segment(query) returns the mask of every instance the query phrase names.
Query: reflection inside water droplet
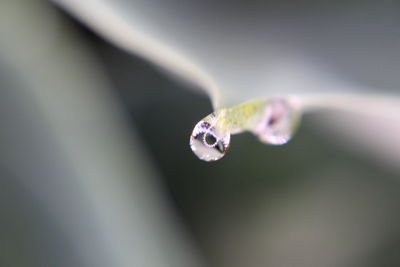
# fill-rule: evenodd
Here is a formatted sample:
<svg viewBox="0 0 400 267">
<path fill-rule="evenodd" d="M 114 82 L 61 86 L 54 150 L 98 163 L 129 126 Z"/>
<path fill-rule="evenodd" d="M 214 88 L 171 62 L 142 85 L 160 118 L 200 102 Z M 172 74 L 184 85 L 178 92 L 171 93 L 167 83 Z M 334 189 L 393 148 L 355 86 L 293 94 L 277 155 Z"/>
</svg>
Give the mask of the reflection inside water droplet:
<svg viewBox="0 0 400 267">
<path fill-rule="evenodd" d="M 224 132 L 220 130 L 217 130 L 215 126 L 216 118 L 215 114 L 213 113 L 197 123 L 192 133 L 190 140 L 190 145 L 193 152 L 201 159 L 205 161 L 215 161 L 223 157 L 226 153 L 229 147 L 230 137 L 229 132 Z"/>
<path fill-rule="evenodd" d="M 260 119 L 252 131 L 262 142 L 275 145 L 282 145 L 286 143 L 290 140 L 297 125 L 299 117 L 298 113 L 291 104 L 287 101 L 283 99 L 273 99 L 267 101 L 264 109 Z"/>
<path fill-rule="evenodd" d="M 249 131 L 256 135 L 264 143 L 275 145 L 282 145 L 286 143 L 291 139 L 300 119 L 300 114 L 296 107 L 294 100 L 287 98 L 274 98 L 268 99 L 258 98 L 230 108 L 221 109 L 211 114 L 196 124 L 190 139 L 190 146 L 194 153 L 201 159 L 205 161 L 215 161 L 223 157 L 226 153 L 229 147 L 230 139 L 230 134 L 236 134 L 245 131 Z"/>
</svg>

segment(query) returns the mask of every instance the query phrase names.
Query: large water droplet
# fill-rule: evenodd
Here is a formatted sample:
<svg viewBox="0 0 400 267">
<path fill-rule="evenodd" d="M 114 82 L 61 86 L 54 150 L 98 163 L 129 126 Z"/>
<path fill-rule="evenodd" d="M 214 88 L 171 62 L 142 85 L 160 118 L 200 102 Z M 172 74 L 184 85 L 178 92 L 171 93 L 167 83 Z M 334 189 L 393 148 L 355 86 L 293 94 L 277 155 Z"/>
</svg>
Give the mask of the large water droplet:
<svg viewBox="0 0 400 267">
<path fill-rule="evenodd" d="M 286 100 L 282 99 L 271 99 L 266 102 L 261 118 L 252 131 L 262 142 L 275 145 L 282 145 L 288 142 L 291 138 L 297 126 L 299 118 L 299 114 L 292 104 Z"/>
<path fill-rule="evenodd" d="M 196 125 L 191 135 L 190 141 L 190 145 L 192 150 L 196 156 L 205 161 L 215 161 L 223 157 L 226 153 L 229 147 L 230 139 L 230 133 L 219 130 L 215 127 L 216 117 L 214 113 L 213 113 L 206 117 L 198 123 Z"/>
</svg>

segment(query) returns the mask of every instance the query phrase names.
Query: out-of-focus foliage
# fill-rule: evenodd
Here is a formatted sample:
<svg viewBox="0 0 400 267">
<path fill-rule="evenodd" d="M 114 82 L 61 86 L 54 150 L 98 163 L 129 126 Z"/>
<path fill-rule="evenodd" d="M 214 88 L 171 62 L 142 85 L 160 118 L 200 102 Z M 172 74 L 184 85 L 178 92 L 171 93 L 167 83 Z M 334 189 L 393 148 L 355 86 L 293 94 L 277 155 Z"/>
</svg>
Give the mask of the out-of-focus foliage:
<svg viewBox="0 0 400 267">
<path fill-rule="evenodd" d="M 1 194 L 3 198 L 0 224 L 2 252 L 0 258 L 1 265 L 10 266 L 197 266 L 195 257 L 168 209 L 168 204 L 156 182 L 157 173 L 147 159 L 148 154 L 135 137 L 133 128 L 129 126 L 97 61 L 90 50 L 74 31 L 74 27 L 56 10 L 44 1 L 11 1 L 2 1 L 0 11 L 0 67 L 1 87 L 0 94 L 1 120 L 0 143 L 1 151 L 0 162 L 2 178 Z"/>
<path fill-rule="evenodd" d="M 108 1 L 92 0 L 83 2 L 78 0 L 55 0 L 83 21 L 121 47 L 145 56 L 159 64 L 164 65 L 163 52 L 171 52 L 171 57 L 181 55 L 211 77 L 217 84 L 221 93 L 221 103 L 242 102 L 251 98 L 274 94 L 352 92 L 378 91 L 397 92 L 399 87 L 397 72 L 400 57 L 397 51 L 400 40 L 397 33 L 399 3 L 393 2 L 363 1 L 362 5 L 355 1 L 340 2 L 312 1 L 244 1 L 212 0 L 198 1 L 154 0 Z M 145 51 L 140 42 L 148 42 L 153 50 Z M 179 67 L 166 64 L 166 67 L 175 68 Z"/>
</svg>

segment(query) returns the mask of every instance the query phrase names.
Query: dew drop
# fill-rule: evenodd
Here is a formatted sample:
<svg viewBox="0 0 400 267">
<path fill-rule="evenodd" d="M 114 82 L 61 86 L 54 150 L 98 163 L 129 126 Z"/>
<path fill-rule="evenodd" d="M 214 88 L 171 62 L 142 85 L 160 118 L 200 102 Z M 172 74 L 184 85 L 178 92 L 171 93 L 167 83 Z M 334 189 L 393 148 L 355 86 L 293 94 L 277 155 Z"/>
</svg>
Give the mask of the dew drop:
<svg viewBox="0 0 400 267">
<path fill-rule="evenodd" d="M 265 99 L 259 98 L 228 108 L 220 109 L 206 117 L 196 124 L 190 138 L 190 146 L 195 155 L 200 159 L 206 161 L 216 161 L 223 157 L 226 153 L 229 147 L 231 134 L 237 134 L 245 131 L 249 131 L 256 135 L 262 143 L 276 145 L 282 145 L 287 143 L 292 137 L 298 125 L 300 118 L 300 113 L 298 109 L 298 101 L 293 98 L 275 98 Z"/>
<path fill-rule="evenodd" d="M 215 125 L 216 121 L 216 117 L 214 112 L 196 124 L 190 138 L 190 146 L 195 155 L 200 159 L 206 161 L 214 161 L 218 160 L 223 157 L 226 153 L 229 147 L 230 139 L 230 133 L 221 131 L 216 129 Z"/>
<path fill-rule="evenodd" d="M 299 114 L 297 110 L 286 100 L 282 99 L 273 99 L 266 102 L 261 118 L 255 126 L 252 132 L 257 135 L 260 140 L 265 143 L 275 145 L 282 145 L 287 143 L 291 139 L 296 128 L 298 123 L 299 118 Z"/>
</svg>

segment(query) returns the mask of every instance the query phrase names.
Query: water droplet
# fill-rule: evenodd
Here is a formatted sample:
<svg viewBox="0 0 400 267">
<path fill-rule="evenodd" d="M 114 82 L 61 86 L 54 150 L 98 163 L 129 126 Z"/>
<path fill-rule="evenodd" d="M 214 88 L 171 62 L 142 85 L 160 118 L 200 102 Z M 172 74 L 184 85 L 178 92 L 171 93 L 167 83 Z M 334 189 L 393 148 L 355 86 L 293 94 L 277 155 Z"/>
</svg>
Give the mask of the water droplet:
<svg viewBox="0 0 400 267">
<path fill-rule="evenodd" d="M 196 125 L 192 133 L 190 140 L 190 146 L 193 151 L 201 160 L 208 161 L 216 161 L 223 157 L 226 153 L 229 147 L 231 134 L 237 134 L 245 131 L 249 131 L 256 135 L 264 143 L 275 145 L 282 145 L 286 143 L 291 139 L 300 119 L 300 113 L 297 108 L 298 104 L 297 100 L 290 98 L 275 98 L 267 99 L 259 98 L 228 108 L 220 109 L 206 117 L 198 123 Z"/>
<path fill-rule="evenodd" d="M 291 138 L 297 126 L 299 118 L 299 114 L 297 110 L 286 100 L 282 99 L 273 99 L 267 101 L 260 120 L 257 123 L 252 131 L 262 142 L 274 145 L 282 145 L 287 143 Z"/>
<path fill-rule="evenodd" d="M 215 126 L 217 120 L 216 115 L 213 113 L 206 117 L 198 123 L 196 125 L 191 135 L 190 141 L 190 145 L 192 150 L 196 156 L 205 161 L 214 161 L 218 160 L 223 157 L 226 153 L 229 147 L 230 139 L 230 133 L 219 130 Z"/>
</svg>

